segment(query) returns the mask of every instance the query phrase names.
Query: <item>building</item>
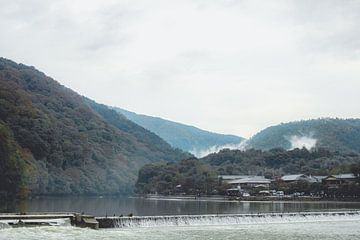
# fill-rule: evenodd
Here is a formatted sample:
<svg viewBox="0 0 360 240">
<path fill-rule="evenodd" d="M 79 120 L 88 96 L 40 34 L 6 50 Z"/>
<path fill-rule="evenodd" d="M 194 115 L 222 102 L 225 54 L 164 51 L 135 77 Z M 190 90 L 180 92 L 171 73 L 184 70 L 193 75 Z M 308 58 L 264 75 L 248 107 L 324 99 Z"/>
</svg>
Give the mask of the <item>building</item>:
<svg viewBox="0 0 360 240">
<path fill-rule="evenodd" d="M 285 182 L 286 183 L 290 183 L 304 181 L 311 183 L 315 183 L 319 181 L 314 177 L 308 176 L 304 174 L 296 174 L 294 175 L 286 175 L 282 177 L 281 176 L 281 181 Z"/>
<path fill-rule="evenodd" d="M 218 177 L 219 185 L 222 185 L 223 183 L 227 183 L 232 180 L 242 179 L 250 177 L 247 175 L 219 175 Z"/>
<path fill-rule="evenodd" d="M 251 177 L 248 175 L 219 175 L 218 178 L 219 179 L 223 181 L 233 180 L 237 179 L 241 179 Z"/>
<path fill-rule="evenodd" d="M 331 188 L 337 188 L 341 185 L 348 184 L 356 182 L 357 179 L 355 175 L 350 173 L 351 174 L 344 174 L 332 175 L 325 177 L 327 178 L 322 179 L 322 183 L 328 187 Z"/>
<path fill-rule="evenodd" d="M 268 189 L 270 185 L 271 181 L 270 179 L 267 179 L 263 176 L 247 176 L 247 177 L 239 179 L 228 180 L 226 181 L 227 183 L 228 184 L 235 188 L 238 187 L 245 189 L 256 188 L 264 188 Z"/>
<path fill-rule="evenodd" d="M 322 183 L 323 179 L 327 178 L 327 176 L 309 176 L 315 179 L 317 183 Z"/>
</svg>

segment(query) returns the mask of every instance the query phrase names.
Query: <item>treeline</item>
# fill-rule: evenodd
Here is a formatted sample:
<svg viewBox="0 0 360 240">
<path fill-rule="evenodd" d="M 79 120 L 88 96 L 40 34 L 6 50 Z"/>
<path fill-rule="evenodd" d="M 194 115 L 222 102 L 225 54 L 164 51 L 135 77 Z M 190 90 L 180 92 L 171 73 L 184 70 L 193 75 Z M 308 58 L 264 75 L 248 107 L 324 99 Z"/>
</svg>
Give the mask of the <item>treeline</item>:
<svg viewBox="0 0 360 240">
<path fill-rule="evenodd" d="M 200 159 L 193 158 L 173 163 L 157 163 L 145 165 L 139 172 L 136 188 L 137 193 L 144 194 L 150 193 L 169 194 L 183 193 L 188 194 L 223 194 L 225 190 L 229 187 L 223 184 L 219 184 L 218 175 L 260 175 L 270 178 L 287 174 L 295 174 L 299 173 L 311 175 L 324 175 L 335 174 L 354 171 L 360 162 L 360 155 L 353 153 L 347 154 L 320 149 L 313 151 L 309 151 L 305 148 L 288 151 L 281 149 L 275 149 L 268 151 L 252 150 L 254 149 L 243 151 L 226 149 L 219 152 Z"/>
<path fill-rule="evenodd" d="M 240 174 L 247 175 L 263 175 L 266 177 L 277 176 L 287 174 L 294 174 L 301 173 L 309 175 L 326 175 L 341 172 L 345 172 L 349 170 L 348 166 L 354 163 L 360 162 L 360 155 L 356 153 L 346 153 L 334 152 L 321 148 L 310 151 L 306 148 L 289 150 L 289 151 L 279 148 L 266 151 L 250 149 L 245 151 L 224 149 L 218 153 L 211 154 L 201 159 L 201 160 L 215 168 L 219 174 L 224 175 Z"/>
</svg>

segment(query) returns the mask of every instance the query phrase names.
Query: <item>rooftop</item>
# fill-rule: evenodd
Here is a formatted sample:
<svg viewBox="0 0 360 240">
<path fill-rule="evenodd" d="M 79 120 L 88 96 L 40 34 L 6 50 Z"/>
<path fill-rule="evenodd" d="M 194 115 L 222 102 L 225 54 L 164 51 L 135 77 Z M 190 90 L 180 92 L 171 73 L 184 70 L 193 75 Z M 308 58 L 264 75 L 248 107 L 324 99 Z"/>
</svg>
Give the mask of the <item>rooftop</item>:
<svg viewBox="0 0 360 240">
<path fill-rule="evenodd" d="M 236 179 L 228 181 L 229 184 L 244 184 L 248 183 L 261 184 L 270 184 L 271 180 L 266 178 L 262 176 L 252 176 L 254 177 L 250 177 L 241 179 Z"/>
<path fill-rule="evenodd" d="M 302 174 L 296 174 L 294 175 L 285 175 L 282 177 L 280 178 L 284 181 L 296 181 L 301 179 L 305 179 L 308 178 L 306 175 Z"/>
<path fill-rule="evenodd" d="M 222 178 L 223 180 L 227 180 L 242 179 L 252 177 L 254 176 L 244 175 L 219 175 L 218 178 Z"/>
</svg>

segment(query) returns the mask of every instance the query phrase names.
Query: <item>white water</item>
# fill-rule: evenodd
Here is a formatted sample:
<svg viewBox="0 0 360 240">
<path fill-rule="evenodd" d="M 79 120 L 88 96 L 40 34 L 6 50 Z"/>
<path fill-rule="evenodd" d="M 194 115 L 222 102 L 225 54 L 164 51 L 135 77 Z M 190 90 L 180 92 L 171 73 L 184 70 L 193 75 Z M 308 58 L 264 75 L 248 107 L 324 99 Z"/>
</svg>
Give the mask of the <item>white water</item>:
<svg viewBox="0 0 360 240">
<path fill-rule="evenodd" d="M 227 240 L 225 239 L 234 240 L 240 239 L 253 240 L 356 240 L 360 239 L 360 220 L 340 217 L 322 221 L 321 219 L 311 219 L 292 222 L 284 221 L 280 223 L 270 223 L 214 225 L 210 226 L 196 225 L 198 226 L 173 226 L 151 227 L 129 228 L 116 229 L 96 230 L 87 229 L 72 227 L 45 227 L 23 228 L 12 228 L 0 230 L 0 240 L 35 240 L 39 239 L 44 240 L 58 240 L 62 239 L 81 240 L 111 240 L 115 239 L 128 240 Z"/>
<path fill-rule="evenodd" d="M 335 213 L 331 215 L 324 213 L 305 215 L 300 213 L 295 215 L 280 214 L 250 215 L 213 215 L 191 216 L 161 216 L 124 219 L 116 221 L 117 227 L 121 228 L 148 227 L 178 226 L 200 226 L 223 225 L 236 225 L 259 224 L 269 224 L 292 223 L 318 222 L 341 221 L 360 221 L 360 213 L 341 215 Z"/>
</svg>

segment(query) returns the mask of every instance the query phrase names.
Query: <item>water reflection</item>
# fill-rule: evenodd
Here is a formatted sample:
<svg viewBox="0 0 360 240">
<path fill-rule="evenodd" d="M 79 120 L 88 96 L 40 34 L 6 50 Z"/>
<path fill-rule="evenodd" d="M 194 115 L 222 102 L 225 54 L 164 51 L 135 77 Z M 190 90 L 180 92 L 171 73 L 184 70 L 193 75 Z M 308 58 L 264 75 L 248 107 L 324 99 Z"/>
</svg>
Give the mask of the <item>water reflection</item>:
<svg viewBox="0 0 360 240">
<path fill-rule="evenodd" d="M 98 216 L 126 215 L 131 213 L 135 215 L 150 215 L 201 214 L 223 214 L 246 213 L 269 212 L 315 211 L 328 210 L 360 209 L 360 203 L 328 202 L 238 202 L 188 199 L 184 200 L 174 199 L 152 199 L 140 198 L 118 197 L 43 197 L 19 202 L 4 202 L 0 203 L 0 212 L 82 212 Z"/>
</svg>

